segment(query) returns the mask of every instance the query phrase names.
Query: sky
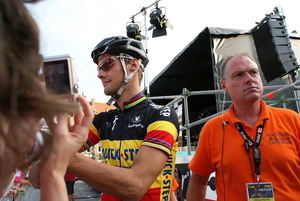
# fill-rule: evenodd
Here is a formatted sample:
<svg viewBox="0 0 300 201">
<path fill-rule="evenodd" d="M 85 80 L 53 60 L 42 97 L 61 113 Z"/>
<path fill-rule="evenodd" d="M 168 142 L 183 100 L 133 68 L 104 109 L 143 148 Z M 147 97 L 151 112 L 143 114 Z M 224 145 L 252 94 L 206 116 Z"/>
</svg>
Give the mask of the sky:
<svg viewBox="0 0 300 201">
<path fill-rule="evenodd" d="M 40 29 L 41 53 L 44 57 L 69 54 L 73 57 L 79 83 L 79 94 L 84 94 L 89 102 L 94 98 L 96 102 L 106 103 L 110 97 L 104 95 L 102 83 L 97 77 L 96 64 L 93 63 L 90 55 L 94 47 L 102 40 L 107 37 L 114 36 L 126 36 L 126 26 L 132 16 L 140 12 L 141 8 L 148 7 L 147 11 L 146 15 L 139 14 L 134 18 L 135 22 L 140 22 L 142 34 L 147 36 L 148 40 L 143 42 L 144 46 L 148 51 L 149 62 L 146 75 L 149 83 L 203 30 L 207 27 L 214 27 L 240 29 L 251 29 L 267 15 L 272 12 L 274 7 L 281 6 L 285 15 L 288 32 L 296 30 L 300 33 L 300 14 L 299 10 L 300 0 L 254 0 L 250 1 L 226 0 L 201 1 L 195 0 L 162 0 L 158 1 L 158 5 L 166 15 L 174 29 L 167 29 L 167 36 L 152 38 L 152 31 L 144 31 L 151 26 L 149 15 L 154 6 L 149 7 L 156 2 L 155 0 L 43 0 L 34 4 L 25 4 L 36 21 Z M 142 90 L 145 84 L 142 84 Z"/>
</svg>

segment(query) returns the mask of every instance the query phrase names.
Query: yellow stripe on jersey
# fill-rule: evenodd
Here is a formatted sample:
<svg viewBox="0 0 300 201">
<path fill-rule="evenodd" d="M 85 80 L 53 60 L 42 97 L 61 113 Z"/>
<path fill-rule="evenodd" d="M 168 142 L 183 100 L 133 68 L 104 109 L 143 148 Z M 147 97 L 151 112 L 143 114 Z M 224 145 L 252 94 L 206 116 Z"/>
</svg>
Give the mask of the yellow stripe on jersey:
<svg viewBox="0 0 300 201">
<path fill-rule="evenodd" d="M 152 131 L 155 130 L 161 130 L 165 131 L 169 133 L 173 136 L 174 140 L 175 141 L 178 135 L 177 132 L 177 130 L 174 124 L 170 122 L 166 121 L 156 121 L 154 122 L 148 126 L 147 131 L 147 133 Z"/>
</svg>

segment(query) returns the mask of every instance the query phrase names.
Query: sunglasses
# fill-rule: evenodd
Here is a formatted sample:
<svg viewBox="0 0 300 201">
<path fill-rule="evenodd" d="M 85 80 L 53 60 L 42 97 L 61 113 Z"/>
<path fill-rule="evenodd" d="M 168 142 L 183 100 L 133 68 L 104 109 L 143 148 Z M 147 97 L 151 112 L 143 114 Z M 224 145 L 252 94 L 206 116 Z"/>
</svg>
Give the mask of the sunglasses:
<svg viewBox="0 0 300 201">
<path fill-rule="evenodd" d="M 97 70 L 99 74 L 100 70 L 106 71 L 110 69 L 114 64 L 114 62 L 118 59 L 122 58 L 133 59 L 133 57 L 123 56 L 112 56 L 106 59 L 97 66 Z"/>
</svg>

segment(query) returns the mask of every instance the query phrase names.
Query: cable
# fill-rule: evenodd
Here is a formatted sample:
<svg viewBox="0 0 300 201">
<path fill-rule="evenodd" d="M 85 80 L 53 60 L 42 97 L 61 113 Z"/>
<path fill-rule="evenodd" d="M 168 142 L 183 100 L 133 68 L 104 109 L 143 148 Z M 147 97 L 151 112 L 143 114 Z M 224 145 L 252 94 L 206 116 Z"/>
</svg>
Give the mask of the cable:
<svg viewBox="0 0 300 201">
<path fill-rule="evenodd" d="M 222 145 L 221 162 L 222 174 L 223 184 L 224 194 L 223 192 L 224 197 L 224 201 L 226 201 L 226 195 L 225 186 L 224 169 L 223 163 L 224 153 L 224 148 L 225 132 L 225 125 L 229 122 L 224 121 L 224 115 L 223 117 L 224 113 L 225 105 L 226 96 L 226 92 L 224 91 L 223 95 L 222 110 L 222 132 L 223 130 L 222 135 Z"/>
<path fill-rule="evenodd" d="M 222 115 L 223 115 L 225 108 L 226 94 L 226 93 L 224 90 L 223 93 L 224 91 L 223 96 L 222 109 L 221 107 L 222 111 Z"/>
<path fill-rule="evenodd" d="M 223 125 L 224 121 L 223 120 L 222 125 L 222 131 L 223 129 L 222 136 L 222 147 L 221 160 L 222 176 L 223 181 L 224 195 L 224 201 L 226 200 L 225 185 L 224 170 L 223 162 L 224 154 L 224 148 L 225 132 L 225 127 L 226 123 L 224 124 Z"/>
</svg>

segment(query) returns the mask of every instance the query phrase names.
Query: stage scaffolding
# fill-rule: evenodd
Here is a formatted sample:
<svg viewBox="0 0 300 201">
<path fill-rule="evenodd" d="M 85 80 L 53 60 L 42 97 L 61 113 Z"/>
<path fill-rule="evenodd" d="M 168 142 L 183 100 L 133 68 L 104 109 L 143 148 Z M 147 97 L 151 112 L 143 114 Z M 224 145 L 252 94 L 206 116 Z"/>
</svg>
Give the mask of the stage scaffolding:
<svg viewBox="0 0 300 201">
<path fill-rule="evenodd" d="M 183 107 L 184 105 L 183 111 L 185 119 L 184 125 L 180 125 L 180 131 L 185 130 L 187 138 L 187 149 L 188 155 L 191 155 L 191 149 L 190 128 L 191 128 L 197 125 L 207 122 L 208 120 L 221 114 L 227 110 L 222 111 L 196 121 L 189 123 L 188 98 L 189 96 L 200 95 L 213 95 L 222 94 L 225 92 L 222 90 L 216 90 L 194 91 L 190 91 L 184 87 L 181 95 L 158 96 L 156 97 L 147 97 L 151 100 L 164 99 L 174 99 L 166 105 L 173 107 L 175 103 L 180 103 L 183 99 Z M 264 92 L 268 92 L 260 98 L 265 101 L 269 106 L 274 106 L 280 103 L 283 103 L 283 107 L 285 107 L 285 103 L 289 101 L 296 101 L 297 108 L 296 112 L 300 113 L 300 109 L 299 107 L 300 103 L 300 99 L 297 90 L 300 90 L 300 81 L 296 80 L 294 83 L 287 85 L 282 85 L 264 86 Z M 274 96 L 279 95 L 288 91 L 294 91 L 294 93 L 296 98 L 286 98 L 283 96 L 276 100 L 271 100 Z M 218 104 L 222 104 L 223 101 L 219 101 Z M 230 103 L 231 103 L 229 100 L 224 102 Z"/>
</svg>

